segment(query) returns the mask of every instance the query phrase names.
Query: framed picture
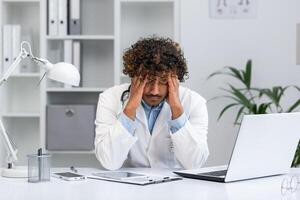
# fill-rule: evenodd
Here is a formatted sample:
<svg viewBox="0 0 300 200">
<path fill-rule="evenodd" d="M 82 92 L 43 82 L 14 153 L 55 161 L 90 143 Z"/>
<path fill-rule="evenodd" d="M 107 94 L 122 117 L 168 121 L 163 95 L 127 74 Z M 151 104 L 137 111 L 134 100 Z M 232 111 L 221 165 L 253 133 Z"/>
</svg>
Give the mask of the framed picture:
<svg viewBox="0 0 300 200">
<path fill-rule="evenodd" d="M 210 14 L 211 18 L 219 18 L 223 19 L 230 18 L 235 18 L 239 19 L 244 18 L 255 18 L 256 16 L 256 0 L 210 0 Z"/>
</svg>

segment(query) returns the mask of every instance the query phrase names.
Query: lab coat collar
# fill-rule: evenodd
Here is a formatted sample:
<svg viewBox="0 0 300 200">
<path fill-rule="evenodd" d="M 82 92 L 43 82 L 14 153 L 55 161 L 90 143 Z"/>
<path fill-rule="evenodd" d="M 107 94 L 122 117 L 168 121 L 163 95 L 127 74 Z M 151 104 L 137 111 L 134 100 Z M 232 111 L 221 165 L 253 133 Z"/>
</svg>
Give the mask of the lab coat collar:
<svg viewBox="0 0 300 200">
<path fill-rule="evenodd" d="M 142 102 L 141 103 L 144 109 L 148 110 L 155 109 L 161 109 L 165 101 L 165 99 L 156 106 L 152 106 L 148 105 L 142 98 Z"/>
<path fill-rule="evenodd" d="M 136 118 L 144 124 L 147 128 L 147 131 L 149 127 L 148 126 L 146 114 L 144 109 L 144 105 L 147 108 L 151 109 L 151 106 L 147 104 L 143 99 L 141 103 L 138 107 L 136 113 Z M 164 100 L 157 106 L 156 106 L 157 108 L 162 107 L 161 111 L 159 112 L 161 113 L 165 104 L 165 100 Z M 157 120 L 160 115 L 160 113 L 156 120 L 157 122 Z"/>
</svg>

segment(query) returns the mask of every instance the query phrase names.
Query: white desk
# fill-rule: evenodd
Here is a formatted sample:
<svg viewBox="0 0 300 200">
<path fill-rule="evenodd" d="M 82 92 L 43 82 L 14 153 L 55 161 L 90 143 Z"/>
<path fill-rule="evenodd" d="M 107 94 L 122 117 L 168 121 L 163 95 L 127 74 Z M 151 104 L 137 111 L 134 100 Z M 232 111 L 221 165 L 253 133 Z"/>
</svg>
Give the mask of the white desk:
<svg viewBox="0 0 300 200">
<path fill-rule="evenodd" d="M 280 200 L 287 199 L 300 200 L 300 188 L 293 196 L 289 195 L 281 196 L 281 182 L 284 176 L 275 176 L 273 177 L 230 183 L 220 183 L 205 181 L 190 179 L 184 179 L 180 181 L 144 186 L 140 186 L 96 180 L 89 179 L 85 181 L 73 182 L 64 181 L 59 179 L 51 178 L 51 182 L 35 183 L 28 183 L 26 179 L 13 179 L 0 177 L 0 199 L 7 200 L 57 200 L 61 199 L 66 200 L 99 200 L 103 199 L 108 200 L 133 200 L 137 199 L 162 200 L 172 200 L 181 199 L 188 200 L 192 199 L 203 200 L 248 200 L 255 200 L 259 199 L 266 200 Z M 145 172 L 154 174 L 173 175 L 170 171 L 155 169 L 130 169 L 133 171 Z M 87 175 L 100 170 L 83 168 L 85 169 L 79 169 L 80 173 Z M 294 169 L 290 172 L 300 174 L 300 169 Z M 58 170 L 52 169 L 53 172 Z"/>
</svg>

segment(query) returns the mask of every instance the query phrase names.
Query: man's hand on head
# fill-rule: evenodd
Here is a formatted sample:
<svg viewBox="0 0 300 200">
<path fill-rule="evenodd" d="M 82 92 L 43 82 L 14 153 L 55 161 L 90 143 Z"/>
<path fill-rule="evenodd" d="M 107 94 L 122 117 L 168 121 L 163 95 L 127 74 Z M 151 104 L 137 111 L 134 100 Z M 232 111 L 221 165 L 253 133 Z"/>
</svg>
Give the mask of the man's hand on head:
<svg viewBox="0 0 300 200">
<path fill-rule="evenodd" d="M 123 111 L 127 116 L 133 120 L 135 119 L 136 114 L 136 110 L 140 104 L 141 103 L 144 89 L 145 86 L 147 81 L 147 76 L 143 78 L 144 77 L 139 76 L 135 76 L 137 77 L 132 78 L 131 82 L 130 95 L 129 100 L 126 106 Z"/>
<path fill-rule="evenodd" d="M 176 119 L 182 115 L 184 111 L 181 103 L 179 97 L 179 81 L 177 75 L 170 73 L 168 76 L 168 91 L 167 102 L 170 106 L 172 114 L 172 120 Z"/>
</svg>

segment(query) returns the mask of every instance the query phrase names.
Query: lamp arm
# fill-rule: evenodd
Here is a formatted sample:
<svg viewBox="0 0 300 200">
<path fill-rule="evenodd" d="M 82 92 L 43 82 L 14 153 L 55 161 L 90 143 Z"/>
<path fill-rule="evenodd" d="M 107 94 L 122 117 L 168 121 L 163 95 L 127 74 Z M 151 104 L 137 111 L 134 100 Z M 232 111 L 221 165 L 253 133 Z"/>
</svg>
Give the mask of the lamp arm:
<svg viewBox="0 0 300 200">
<path fill-rule="evenodd" d="M 8 163 L 12 163 L 18 160 L 17 157 L 17 150 L 15 150 L 10 139 L 9 138 L 4 126 L 0 117 L 0 132 L 1 132 L 5 142 L 5 145 L 8 151 L 9 156 L 8 159 Z"/>
<path fill-rule="evenodd" d="M 2 86 L 8 79 L 12 74 L 14 70 L 18 67 L 18 65 L 24 58 L 29 57 L 32 59 L 33 56 L 32 56 L 30 44 L 27 42 L 22 42 L 21 45 L 21 50 L 18 56 L 4 74 L 2 78 L 0 80 L 0 86 Z M 17 148 L 16 150 L 13 146 L 12 140 L 11 142 L 10 138 L 9 138 L 1 118 L 0 119 L 0 135 L 1 133 L 4 139 L 5 145 L 5 146 L 8 152 L 8 163 L 11 164 L 16 161 L 17 161 Z M 23 46 L 26 45 L 27 44 L 30 52 L 29 54 Z"/>
<path fill-rule="evenodd" d="M 4 74 L 0 81 L 0 87 L 5 81 L 9 80 L 8 79 L 16 68 L 21 61 L 23 59 L 30 55 L 24 50 L 22 50 L 19 54 L 15 61 L 12 64 L 7 70 Z"/>
<path fill-rule="evenodd" d="M 26 41 L 24 41 L 21 43 L 21 47 L 19 55 L 17 57 L 11 65 L 4 74 L 2 78 L 0 80 L 0 86 L 6 82 L 18 65 L 22 60 L 23 59 L 27 57 L 29 58 L 41 67 L 45 68 L 47 72 L 53 65 L 48 61 L 48 60 L 40 58 L 34 57 L 32 53 L 30 44 Z M 28 53 L 25 47 L 27 46 L 29 52 Z"/>
<path fill-rule="evenodd" d="M 43 68 L 47 71 L 49 71 L 53 66 L 53 64 L 48 61 L 48 60 L 36 57 L 30 57 L 30 59 L 36 63 L 36 64 L 42 68 Z"/>
</svg>

